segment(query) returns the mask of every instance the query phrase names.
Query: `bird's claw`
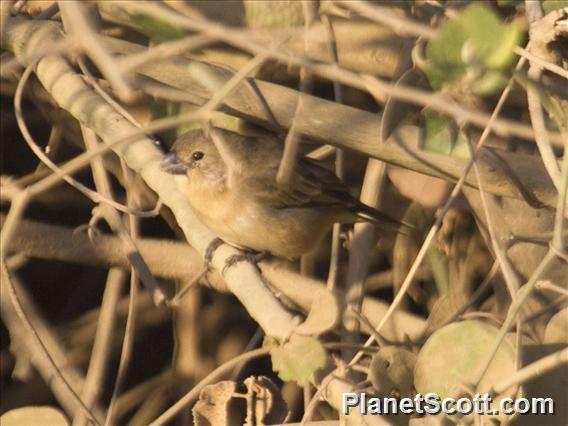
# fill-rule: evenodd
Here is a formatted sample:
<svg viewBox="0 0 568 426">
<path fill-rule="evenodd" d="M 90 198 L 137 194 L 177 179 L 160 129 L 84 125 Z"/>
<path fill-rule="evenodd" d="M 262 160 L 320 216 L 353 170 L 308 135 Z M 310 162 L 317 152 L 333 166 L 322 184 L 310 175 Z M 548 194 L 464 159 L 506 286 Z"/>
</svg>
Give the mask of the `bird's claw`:
<svg viewBox="0 0 568 426">
<path fill-rule="evenodd" d="M 234 255 L 227 259 L 223 268 L 222 274 L 224 275 L 227 269 L 240 262 L 246 261 L 254 265 L 258 270 L 258 263 L 262 260 L 266 258 L 267 254 L 266 252 L 246 252 L 246 253 Z"/>
<path fill-rule="evenodd" d="M 223 244 L 225 244 L 223 240 L 217 237 L 211 241 L 207 247 L 205 252 L 204 259 L 204 264 L 205 268 L 210 269 L 213 256 L 217 248 Z"/>
</svg>

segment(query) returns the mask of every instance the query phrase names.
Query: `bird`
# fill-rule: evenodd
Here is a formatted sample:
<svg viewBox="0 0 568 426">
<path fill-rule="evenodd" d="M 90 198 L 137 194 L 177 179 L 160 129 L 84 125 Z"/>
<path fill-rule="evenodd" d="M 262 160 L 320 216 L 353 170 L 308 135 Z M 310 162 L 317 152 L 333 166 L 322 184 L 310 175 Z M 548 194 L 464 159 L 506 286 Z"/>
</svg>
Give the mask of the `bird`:
<svg viewBox="0 0 568 426">
<path fill-rule="evenodd" d="M 225 243 L 259 253 L 267 253 L 280 258 L 294 259 L 312 251 L 318 246 L 334 223 L 372 222 L 383 228 L 396 230 L 405 224 L 361 202 L 350 194 L 345 184 L 330 170 L 324 167 L 320 161 L 302 156 L 296 159 L 290 179 L 283 184 L 276 180 L 284 148 L 282 141 L 275 135 L 267 134 L 247 136 L 217 127 L 212 127 L 206 132 L 202 129 L 191 130 L 179 137 L 159 165 L 163 171 L 174 175 L 177 183 L 199 220 Z"/>
</svg>

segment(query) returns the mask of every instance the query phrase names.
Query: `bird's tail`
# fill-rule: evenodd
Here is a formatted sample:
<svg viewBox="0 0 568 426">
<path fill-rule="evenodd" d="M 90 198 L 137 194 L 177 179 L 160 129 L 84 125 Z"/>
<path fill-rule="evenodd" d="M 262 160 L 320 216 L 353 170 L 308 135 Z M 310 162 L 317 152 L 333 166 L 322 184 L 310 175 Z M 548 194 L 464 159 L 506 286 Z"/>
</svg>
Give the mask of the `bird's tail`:
<svg viewBox="0 0 568 426">
<path fill-rule="evenodd" d="M 405 234 L 416 227 L 408 223 L 395 219 L 388 215 L 378 210 L 363 203 L 358 203 L 354 209 L 357 215 L 358 221 L 370 222 L 376 225 L 380 228 L 392 229 Z"/>
</svg>

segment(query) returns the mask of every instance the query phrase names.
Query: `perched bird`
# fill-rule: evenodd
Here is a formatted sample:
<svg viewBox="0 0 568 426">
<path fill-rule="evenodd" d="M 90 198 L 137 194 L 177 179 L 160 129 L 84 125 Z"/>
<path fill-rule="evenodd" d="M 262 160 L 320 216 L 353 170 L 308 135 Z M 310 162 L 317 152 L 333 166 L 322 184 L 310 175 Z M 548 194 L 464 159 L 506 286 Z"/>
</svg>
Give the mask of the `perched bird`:
<svg viewBox="0 0 568 426">
<path fill-rule="evenodd" d="M 244 135 L 213 127 L 207 135 L 201 130 L 193 130 L 186 133 L 177 140 L 161 163 L 162 170 L 175 175 L 181 188 L 199 219 L 212 231 L 229 244 L 286 258 L 295 258 L 311 251 L 317 246 L 334 223 L 353 223 L 361 221 L 372 221 L 383 227 L 397 228 L 402 224 L 351 196 L 343 182 L 332 172 L 315 160 L 303 157 L 297 159 L 292 177 L 286 186 L 279 184 L 276 178 L 283 151 L 283 144 L 278 138 L 266 135 L 254 137 Z"/>
</svg>

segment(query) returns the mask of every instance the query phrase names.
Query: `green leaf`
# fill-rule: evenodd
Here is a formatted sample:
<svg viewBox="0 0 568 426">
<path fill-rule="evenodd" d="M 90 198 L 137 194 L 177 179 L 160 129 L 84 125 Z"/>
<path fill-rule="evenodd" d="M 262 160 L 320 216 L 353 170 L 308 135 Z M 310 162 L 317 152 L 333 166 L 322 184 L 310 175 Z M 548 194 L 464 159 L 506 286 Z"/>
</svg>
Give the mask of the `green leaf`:
<svg viewBox="0 0 568 426">
<path fill-rule="evenodd" d="M 510 68 L 514 55 L 514 48 L 520 40 L 520 33 L 514 25 L 506 25 L 489 9 L 484 4 L 472 3 L 456 18 L 445 21 L 438 29 L 435 35 L 426 48 L 426 61 L 422 66 L 433 87 L 437 89 L 448 83 L 463 83 L 475 94 L 484 95 L 493 93 L 504 85 L 510 74 Z"/>
<path fill-rule="evenodd" d="M 452 156 L 464 160 L 469 160 L 471 157 L 471 153 L 469 145 L 465 136 L 461 130 L 458 134 L 457 141 L 451 153 Z"/>
<path fill-rule="evenodd" d="M 466 31 L 468 40 L 470 40 L 475 53 L 474 62 L 484 64 L 489 68 L 500 68 L 509 63 L 513 53 L 512 49 L 516 43 L 517 37 L 515 28 L 504 25 L 491 10 L 478 3 L 474 3 L 465 10 L 458 20 Z"/>
<path fill-rule="evenodd" d="M 482 41 L 493 47 L 487 50 L 487 55 L 485 59 L 485 66 L 489 69 L 502 70 L 508 67 L 513 61 L 515 46 L 519 43 L 521 36 L 515 27 L 509 27 L 504 25 L 500 22 L 496 22 L 494 29 L 498 35 L 497 41 L 491 38 L 485 39 Z"/>
<path fill-rule="evenodd" d="M 485 95 L 489 95 L 504 87 L 507 81 L 507 78 L 502 72 L 489 70 L 482 75 L 478 76 L 473 80 L 471 84 L 471 88 L 472 92 L 476 94 L 481 96 Z"/>
<path fill-rule="evenodd" d="M 414 385 L 417 391 L 423 394 L 434 392 L 442 398 L 450 397 L 464 383 L 471 383 L 477 376 L 484 365 L 493 344 L 499 333 L 499 329 L 491 325 L 478 320 L 467 320 L 461 322 L 450 324 L 441 328 L 432 334 L 421 349 L 418 355 L 415 367 Z M 493 384 L 515 373 L 515 349 L 510 339 L 505 339 L 501 344 L 487 371 L 476 389 L 481 394 L 488 392 Z M 493 399 L 495 405 L 506 395 L 510 396 L 511 388 L 503 394 L 498 395 Z M 481 423 L 488 424 L 488 420 Z"/>
<path fill-rule="evenodd" d="M 137 25 L 142 32 L 151 38 L 158 41 L 165 41 L 178 39 L 186 35 L 185 32 L 169 24 L 144 14 L 136 14 L 131 17 L 132 21 Z"/>
<path fill-rule="evenodd" d="M 499 332 L 496 327 L 477 320 L 469 320 L 448 325 L 436 331 L 427 341 L 420 351 L 416 364 L 415 375 L 415 386 L 421 393 L 436 392 L 441 398 L 451 396 L 455 386 L 461 383 L 469 383 L 478 373 L 486 359 L 487 354 Z M 515 368 L 515 350 L 509 341 L 505 340 L 501 345 L 489 369 L 479 386 L 479 390 L 489 390 L 491 384 L 513 373 Z"/>
<path fill-rule="evenodd" d="M 435 36 L 427 46 L 426 51 L 426 58 L 430 64 L 424 70 L 428 77 L 433 88 L 438 89 L 446 81 L 450 81 L 459 78 L 465 71 L 465 66 L 462 60 L 461 55 L 462 46 L 469 37 L 457 20 L 448 20 L 441 25 L 437 31 Z"/>
<path fill-rule="evenodd" d="M 453 120 L 433 110 L 426 109 L 422 112 L 425 118 L 425 123 L 423 135 L 422 146 L 423 150 L 445 154 L 450 154 L 457 140 L 457 129 L 453 122 Z"/>
<path fill-rule="evenodd" d="M 289 341 L 280 346 L 274 346 L 271 351 L 273 370 L 278 373 L 279 377 L 285 381 L 297 381 L 298 385 L 303 386 L 313 379 L 315 372 L 325 366 L 326 362 L 326 352 L 321 343 L 315 338 L 307 336 L 295 335 L 291 337 Z"/>
</svg>

